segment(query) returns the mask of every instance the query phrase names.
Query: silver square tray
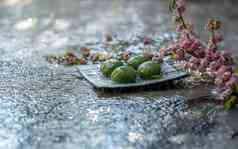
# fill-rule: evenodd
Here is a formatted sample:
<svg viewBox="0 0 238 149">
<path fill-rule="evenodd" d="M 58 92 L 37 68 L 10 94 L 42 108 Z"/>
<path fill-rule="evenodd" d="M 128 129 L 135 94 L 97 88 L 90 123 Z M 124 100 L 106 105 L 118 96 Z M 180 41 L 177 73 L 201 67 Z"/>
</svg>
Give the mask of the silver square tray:
<svg viewBox="0 0 238 149">
<path fill-rule="evenodd" d="M 163 62 L 161 65 L 162 72 L 163 76 L 162 79 L 150 80 L 143 80 L 139 78 L 137 78 L 136 82 L 132 83 L 120 84 L 122 83 L 117 83 L 111 80 L 111 79 L 104 76 L 102 74 L 100 71 L 100 65 L 96 64 L 92 65 L 84 65 L 78 66 L 80 72 L 85 79 L 97 89 L 114 89 L 121 88 L 119 89 L 126 88 L 135 88 L 159 84 L 172 81 L 175 80 L 177 80 L 188 76 L 188 73 L 185 72 L 181 70 L 178 70 L 172 66 L 172 65 L 167 62 Z"/>
</svg>

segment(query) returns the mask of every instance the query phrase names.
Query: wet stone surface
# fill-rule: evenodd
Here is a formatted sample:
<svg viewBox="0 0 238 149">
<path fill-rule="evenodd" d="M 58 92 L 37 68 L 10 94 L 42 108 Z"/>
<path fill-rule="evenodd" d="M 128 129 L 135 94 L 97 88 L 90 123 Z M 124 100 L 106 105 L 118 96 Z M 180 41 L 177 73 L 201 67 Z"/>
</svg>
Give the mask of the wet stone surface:
<svg viewBox="0 0 238 149">
<path fill-rule="evenodd" d="M 123 1 L 102 1 L 104 2 L 68 0 L 66 4 L 64 0 L 54 0 L 50 1 L 44 0 L 16 0 L 14 1 L 0 1 L 0 8 L 0 43 L 0 148 L 7 149 L 57 149 L 61 148 L 68 149 L 80 148 L 95 149 L 124 149 L 147 148 L 151 149 L 158 148 L 181 148 L 185 149 L 198 148 L 213 148 L 220 149 L 227 148 L 236 149 L 238 144 L 237 138 L 231 139 L 232 134 L 238 130 L 237 123 L 237 109 L 226 113 L 221 106 L 210 103 L 201 103 L 191 107 L 185 102 L 190 98 L 206 93 L 207 89 L 203 87 L 196 89 L 183 90 L 140 92 L 127 94 L 106 94 L 95 92 L 92 88 L 78 73 L 77 67 L 66 67 L 48 64 L 45 60 L 44 56 L 50 53 L 59 53 L 63 47 L 71 45 L 82 45 L 100 42 L 105 32 L 120 33 L 120 37 L 125 39 L 145 34 L 162 34 L 173 29 L 165 1 L 132 2 L 127 3 Z M 212 0 L 208 5 L 202 3 L 190 4 L 193 9 L 192 16 L 197 16 L 198 20 L 206 18 L 205 12 L 212 14 L 216 12 L 227 20 L 226 34 L 228 43 L 232 43 L 237 37 L 238 30 L 232 24 L 238 21 L 233 18 L 237 15 L 235 5 L 220 2 L 215 4 Z M 230 8 L 230 14 L 222 13 Z M 207 11 L 217 6 L 213 11 Z M 204 12 L 198 11 L 202 7 Z"/>
</svg>

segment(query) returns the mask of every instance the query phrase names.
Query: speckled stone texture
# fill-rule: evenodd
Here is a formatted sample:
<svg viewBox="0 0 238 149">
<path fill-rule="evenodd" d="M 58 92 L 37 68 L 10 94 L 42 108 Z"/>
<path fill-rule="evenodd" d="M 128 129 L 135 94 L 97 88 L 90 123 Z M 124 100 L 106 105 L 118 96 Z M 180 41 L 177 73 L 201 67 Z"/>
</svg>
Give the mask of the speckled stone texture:
<svg viewBox="0 0 238 149">
<path fill-rule="evenodd" d="M 221 106 L 211 103 L 200 103 L 192 106 L 187 104 L 187 100 L 207 93 L 207 87 L 202 87 L 195 89 L 176 89 L 168 91 L 161 91 L 141 92 L 126 94 L 106 94 L 95 92 L 92 88 L 79 74 L 75 67 L 66 67 L 48 64 L 45 60 L 44 56 L 50 53 L 61 53 L 63 47 L 71 45 L 84 45 L 88 43 L 97 43 L 101 41 L 105 33 L 110 32 L 117 34 L 126 39 L 138 35 L 163 34 L 174 29 L 168 9 L 166 0 L 128 1 L 104 0 L 100 1 L 92 0 L 78 1 L 80 0 L 1 0 L 0 5 L 0 137 L 0 149 L 142 149 L 146 148 L 151 149 L 165 148 L 170 149 L 189 149 L 193 148 L 198 149 L 236 149 L 238 145 L 237 138 L 231 139 L 232 134 L 237 131 L 238 114 L 237 109 L 229 112 L 224 111 Z M 198 26 L 205 23 L 206 19 L 211 16 L 222 18 L 224 23 L 223 31 L 227 45 L 222 45 L 234 50 L 237 56 L 238 35 L 237 2 L 224 0 L 197 1 L 193 0 L 189 2 L 187 15 L 189 20 L 193 21 Z M 205 37 L 206 33 L 199 32 Z"/>
</svg>

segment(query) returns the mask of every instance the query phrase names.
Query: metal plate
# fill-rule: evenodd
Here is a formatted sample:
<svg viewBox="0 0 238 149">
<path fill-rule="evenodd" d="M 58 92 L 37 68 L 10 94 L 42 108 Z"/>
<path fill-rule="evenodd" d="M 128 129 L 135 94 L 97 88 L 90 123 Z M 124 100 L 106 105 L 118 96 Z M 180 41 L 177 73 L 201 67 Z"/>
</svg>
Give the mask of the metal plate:
<svg viewBox="0 0 238 149">
<path fill-rule="evenodd" d="M 177 70 L 171 65 L 166 62 L 165 62 L 161 64 L 161 68 L 163 73 L 163 75 L 162 79 L 156 80 L 143 80 L 139 78 L 137 79 L 135 83 L 131 83 L 123 84 L 117 83 L 111 80 L 110 78 L 104 77 L 100 71 L 100 65 L 82 65 L 78 67 L 80 72 L 85 79 L 96 88 L 99 89 L 109 89 L 126 88 L 141 87 L 145 86 L 158 84 L 171 81 L 174 80 L 180 79 L 188 76 L 189 75 L 185 72 L 180 70 Z"/>
</svg>

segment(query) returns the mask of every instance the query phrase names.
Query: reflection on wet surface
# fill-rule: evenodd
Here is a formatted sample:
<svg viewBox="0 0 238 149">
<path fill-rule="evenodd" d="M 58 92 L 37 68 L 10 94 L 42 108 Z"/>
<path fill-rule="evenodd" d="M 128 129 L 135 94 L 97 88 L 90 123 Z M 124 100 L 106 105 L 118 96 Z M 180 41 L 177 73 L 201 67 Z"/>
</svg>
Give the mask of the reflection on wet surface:
<svg viewBox="0 0 238 149">
<path fill-rule="evenodd" d="M 237 148 L 237 138 L 230 139 L 231 135 L 238 130 L 237 123 L 237 111 L 225 112 L 221 106 L 210 103 L 205 103 L 190 107 L 186 104 L 187 99 L 206 93 L 207 89 L 198 89 L 163 91 L 156 91 L 126 94 L 120 96 L 102 95 L 97 94 L 92 88 L 79 74 L 75 67 L 66 67 L 48 64 L 43 57 L 47 54 L 61 52 L 62 47 L 73 45 L 95 44 L 103 40 L 103 35 L 109 32 L 116 34 L 125 40 L 138 35 L 162 34 L 173 29 L 167 7 L 166 1 L 117 1 L 113 0 L 95 1 L 91 0 L 85 1 L 70 0 L 66 2 L 62 0 L 2 0 L 0 4 L 0 42 L 0 144 L 0 148 L 9 149 L 26 148 L 52 149 L 65 148 L 69 149 L 80 148 L 91 148 L 95 149 L 102 148 L 124 149 L 143 148 L 223 148 L 227 147 L 233 149 Z M 199 24 L 203 23 L 208 16 L 215 15 L 224 19 L 225 24 L 224 29 L 228 47 L 232 47 L 235 52 L 238 29 L 236 28 L 237 20 L 236 4 L 218 2 L 214 0 L 209 4 L 201 2 L 191 2 L 189 9 L 189 18 Z"/>
</svg>

